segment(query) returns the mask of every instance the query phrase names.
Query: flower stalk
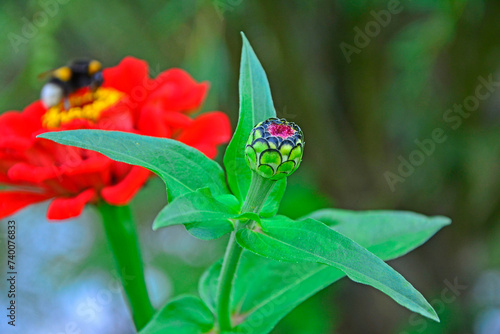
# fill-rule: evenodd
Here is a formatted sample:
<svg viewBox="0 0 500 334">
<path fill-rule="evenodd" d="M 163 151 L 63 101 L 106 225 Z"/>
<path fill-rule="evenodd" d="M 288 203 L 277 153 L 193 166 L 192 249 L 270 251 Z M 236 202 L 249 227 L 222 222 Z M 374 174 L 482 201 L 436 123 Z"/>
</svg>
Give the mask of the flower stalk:
<svg viewBox="0 0 500 334">
<path fill-rule="evenodd" d="M 135 224 L 133 220 L 129 206 L 114 206 L 101 202 L 98 206 L 100 212 L 103 219 L 104 230 L 115 261 L 117 271 L 127 298 L 128 303 L 136 329 L 139 331 L 145 326 L 152 317 L 154 313 L 154 309 L 149 298 L 145 281 L 143 266 L 138 242 Z"/>
<path fill-rule="evenodd" d="M 244 226 L 240 221 L 236 221 L 234 230 L 231 234 L 226 250 L 221 270 L 217 291 L 217 314 L 219 326 L 221 331 L 232 330 L 231 313 L 230 309 L 232 288 L 243 249 L 236 241 L 236 233 Z M 243 204 L 241 212 L 250 212 L 259 213 L 264 205 L 266 200 L 277 181 L 263 178 L 253 171 L 249 190 Z"/>
</svg>

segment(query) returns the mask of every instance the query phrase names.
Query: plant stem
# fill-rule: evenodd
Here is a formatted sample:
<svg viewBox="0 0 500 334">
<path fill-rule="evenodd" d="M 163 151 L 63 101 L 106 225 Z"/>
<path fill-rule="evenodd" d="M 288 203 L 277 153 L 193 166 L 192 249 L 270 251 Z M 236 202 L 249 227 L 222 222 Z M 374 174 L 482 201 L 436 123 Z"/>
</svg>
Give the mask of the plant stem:
<svg viewBox="0 0 500 334">
<path fill-rule="evenodd" d="M 239 245 L 236 240 L 236 234 L 242 227 L 242 223 L 236 220 L 234 230 L 231 234 L 226 250 L 219 279 L 217 291 L 217 313 L 220 331 L 232 330 L 231 317 L 231 294 L 234 281 L 243 249 Z M 265 179 L 252 172 L 252 177 L 248 193 L 243 204 L 241 212 L 250 212 L 259 213 L 264 205 L 265 201 L 272 190 L 276 182 L 271 180 Z"/>
<path fill-rule="evenodd" d="M 249 189 L 242 207 L 242 213 L 246 212 L 250 212 L 259 213 L 262 209 L 269 194 L 270 194 L 276 183 L 276 181 L 266 179 L 253 172 Z"/>
<path fill-rule="evenodd" d="M 136 227 L 131 214 L 129 206 L 114 206 L 104 203 L 100 203 L 98 207 L 102 217 L 106 236 L 113 255 L 118 273 L 128 301 L 129 306 L 136 329 L 139 331 L 147 324 L 154 314 L 154 310 L 149 298 L 145 281 L 141 256 L 137 238 Z"/>
<path fill-rule="evenodd" d="M 233 280 L 238 267 L 239 262 L 241 255 L 243 249 L 239 246 L 236 240 L 236 230 L 231 233 L 231 235 L 227 247 L 219 279 L 217 294 L 217 301 L 218 299 L 217 308 L 218 320 L 221 331 L 228 330 L 232 328 L 231 322 L 230 305 Z M 235 227 L 237 228 L 239 222 L 237 222 Z"/>
</svg>

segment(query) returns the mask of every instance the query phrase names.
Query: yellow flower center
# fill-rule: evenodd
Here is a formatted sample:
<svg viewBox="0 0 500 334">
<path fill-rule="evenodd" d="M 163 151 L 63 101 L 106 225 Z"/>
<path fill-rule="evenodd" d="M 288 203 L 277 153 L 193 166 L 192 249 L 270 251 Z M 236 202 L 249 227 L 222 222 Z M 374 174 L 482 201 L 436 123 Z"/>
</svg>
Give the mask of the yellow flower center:
<svg viewBox="0 0 500 334">
<path fill-rule="evenodd" d="M 100 87 L 94 92 L 89 91 L 81 95 L 74 95 L 69 97 L 69 109 L 64 109 L 64 103 L 59 103 L 59 105 L 49 108 L 42 118 L 42 123 L 45 128 L 50 129 L 57 128 L 76 119 L 85 119 L 94 122 L 98 120 L 102 112 L 114 105 L 120 100 L 123 95 L 123 93 L 113 89 Z"/>
</svg>

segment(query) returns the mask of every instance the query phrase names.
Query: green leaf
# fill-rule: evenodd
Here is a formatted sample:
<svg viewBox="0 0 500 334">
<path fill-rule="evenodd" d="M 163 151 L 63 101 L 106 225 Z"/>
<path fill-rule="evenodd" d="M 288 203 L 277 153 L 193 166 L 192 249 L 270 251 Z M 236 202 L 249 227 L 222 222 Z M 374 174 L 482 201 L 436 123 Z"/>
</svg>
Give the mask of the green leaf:
<svg viewBox="0 0 500 334">
<path fill-rule="evenodd" d="M 167 192 L 170 200 L 176 197 L 196 190 L 203 187 L 208 187 L 215 196 L 228 193 L 225 182 L 224 172 L 218 164 L 197 150 L 178 141 L 170 139 L 145 136 L 124 132 L 96 130 L 70 130 L 72 131 L 48 132 L 37 137 L 48 139 L 59 143 L 78 147 L 99 152 L 114 160 L 144 167 L 159 175 L 167 185 Z"/>
<path fill-rule="evenodd" d="M 211 330 L 214 325 L 214 318 L 211 312 L 203 302 L 199 298 L 192 296 L 182 296 L 171 301 L 167 304 L 159 311 L 155 315 L 144 329 L 139 334 L 199 334 L 206 333 Z"/>
<path fill-rule="evenodd" d="M 201 277 L 199 281 L 198 288 L 201 298 L 211 310 L 215 315 L 216 311 L 217 288 L 223 261 L 223 259 L 220 259 L 206 270 Z M 233 295 L 244 289 L 237 289 L 241 282 L 249 276 L 245 276 L 245 277 L 237 275 L 238 279 L 235 280 L 234 284 Z M 242 254 L 249 254 L 256 257 L 263 258 L 255 255 L 244 250 Z M 246 257 L 242 256 L 239 266 L 244 262 Z M 233 306 L 238 301 L 233 296 L 232 302 Z M 239 267 L 238 272 L 242 272 L 241 271 L 240 267 Z M 244 273 L 247 274 L 251 272 L 249 271 Z"/>
<path fill-rule="evenodd" d="M 234 218 L 237 219 L 238 219 L 244 223 L 248 223 L 250 221 L 254 221 L 260 224 L 261 220 L 261 218 L 258 214 L 251 212 L 245 212 Z"/>
<path fill-rule="evenodd" d="M 240 107 L 238 124 L 232 139 L 227 148 L 224 158 L 224 165 L 226 169 L 227 179 L 231 190 L 240 201 L 243 202 L 248 191 L 252 173 L 246 162 L 244 150 L 249 135 L 253 127 L 260 122 L 272 117 L 276 117 L 269 85 L 265 72 L 250 44 L 242 32 L 243 44 L 240 69 L 239 89 Z M 277 197 L 279 190 L 274 196 L 269 196 L 268 202 L 274 202 L 279 201 L 282 197 Z M 285 184 L 287 180 L 284 180 L 280 183 Z"/>
<path fill-rule="evenodd" d="M 240 323 L 237 327 L 237 332 L 249 334 L 268 334 L 282 318 L 302 302 L 317 292 L 345 276 L 342 271 L 325 265 L 314 263 L 302 263 L 298 264 L 276 261 L 259 256 L 244 250 L 239 266 L 233 294 L 232 307 L 234 318 L 240 319 Z M 325 223 L 330 222 L 334 230 L 338 230 L 386 261 L 405 254 L 422 244 L 443 227 L 451 223 L 447 217 L 429 217 L 411 212 L 393 211 L 375 211 L 357 212 L 344 210 L 329 209 L 310 214 Z M 210 308 L 215 307 L 217 280 L 220 274 L 221 260 L 207 270 L 200 281 L 199 288 L 201 296 Z M 392 250 L 391 245 L 396 245 L 397 251 Z"/>
<path fill-rule="evenodd" d="M 215 199 L 208 188 L 203 188 L 196 191 L 178 197 L 162 209 L 155 219 L 153 226 L 154 230 L 163 227 L 184 224 L 187 230 L 196 237 L 202 239 L 216 239 L 223 235 L 232 231 L 234 227 L 230 219 L 237 217 L 239 212 Z"/>
<path fill-rule="evenodd" d="M 439 321 L 436 313 L 419 292 L 399 274 L 377 257 L 345 236 L 329 228 L 322 223 L 310 218 L 302 221 L 297 222 L 282 216 L 278 216 L 272 219 L 262 220 L 262 231 L 240 230 L 237 235 L 237 239 L 241 246 L 259 255 L 282 261 L 301 262 L 314 262 L 326 264 L 341 270 L 354 281 L 372 286 L 387 294 L 397 302 L 411 310 L 434 320 Z"/>
<path fill-rule="evenodd" d="M 427 240 L 442 227 L 451 224 L 451 219 L 442 216 L 430 217 L 412 212 L 404 211 L 392 211 L 386 210 L 364 211 L 359 212 L 355 211 L 336 209 L 321 209 L 306 216 L 300 219 L 312 218 L 318 220 L 331 227 L 338 232 L 354 240 L 359 244 L 367 248 L 373 253 L 385 260 L 389 260 L 404 255 Z M 390 238 L 387 238 L 388 235 L 394 235 Z"/>
<path fill-rule="evenodd" d="M 234 195 L 230 194 L 224 194 L 216 197 L 216 200 L 227 206 L 232 210 L 236 212 L 239 212 L 241 208 L 241 204 L 237 198 Z"/>
<path fill-rule="evenodd" d="M 231 195 L 223 195 L 216 198 L 213 196 L 208 188 L 202 188 L 195 191 L 178 197 L 162 209 L 155 219 L 153 226 L 154 230 L 163 227 L 183 224 L 192 235 L 198 238 L 206 240 L 215 239 L 234 230 L 234 226 L 232 220 L 238 219 L 245 220 L 254 220 L 260 223 L 260 217 L 254 213 L 240 213 L 239 201 Z M 233 205 L 235 201 L 239 204 L 236 206 Z"/>
</svg>

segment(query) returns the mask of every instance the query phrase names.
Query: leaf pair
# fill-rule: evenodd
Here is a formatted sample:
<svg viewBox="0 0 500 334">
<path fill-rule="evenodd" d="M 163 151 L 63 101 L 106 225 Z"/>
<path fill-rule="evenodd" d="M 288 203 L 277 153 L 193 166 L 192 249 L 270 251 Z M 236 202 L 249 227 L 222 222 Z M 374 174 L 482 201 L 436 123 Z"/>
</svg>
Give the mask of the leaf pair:
<svg viewBox="0 0 500 334">
<path fill-rule="evenodd" d="M 273 251 L 270 258 L 263 257 L 246 250 L 242 256 L 237 274 L 231 306 L 232 315 L 236 322 L 235 333 L 256 334 L 269 333 L 281 319 L 303 301 L 346 275 L 342 270 L 318 263 L 303 262 L 299 263 L 281 262 L 269 259 L 275 256 Z M 386 261 L 402 256 L 424 243 L 443 227 L 449 224 L 450 220 L 445 217 L 429 217 L 409 212 L 387 211 L 375 211 L 357 212 L 333 209 L 321 210 L 301 219 L 298 224 L 306 224 L 313 218 L 327 225 L 332 232 L 349 238 L 378 257 Z M 200 283 L 200 293 L 203 299 L 211 309 L 215 309 L 217 280 L 220 273 L 221 262 L 218 262 L 206 271 Z M 436 315 L 421 298 L 422 304 L 413 305 Z M 345 257 L 353 259 L 353 255 L 349 254 Z M 359 269 L 361 271 L 370 269 L 368 267 Z M 388 275 L 400 275 L 394 272 Z M 367 264 L 361 262 L 357 265 Z"/>
<path fill-rule="evenodd" d="M 232 334 L 268 334 L 280 320 L 299 304 L 320 290 L 346 276 L 341 270 L 318 263 L 298 263 L 280 262 L 256 255 L 249 251 L 244 251 L 237 274 L 238 278 L 235 282 L 231 308 L 235 325 Z M 443 227 L 450 223 L 446 217 L 428 217 L 408 212 L 373 211 L 365 212 L 356 212 L 341 210 L 328 209 L 318 211 L 300 221 L 305 222 L 312 216 L 328 226 L 336 233 L 340 232 L 384 260 L 390 260 L 406 254 L 425 242 Z M 200 282 L 200 293 L 204 303 L 197 298 L 188 296 L 175 299 L 158 312 L 141 334 L 190 334 L 213 333 L 215 322 L 212 312 L 215 308 L 217 284 L 221 266 L 220 260 L 206 271 Z"/>
<path fill-rule="evenodd" d="M 238 231 L 237 236 L 238 243 L 243 247 L 259 255 L 280 261 L 322 263 L 341 270 L 353 281 L 371 286 L 385 293 L 400 304 L 415 312 L 419 313 L 434 320 L 439 321 L 437 314 L 421 294 L 403 277 L 379 258 L 352 240 L 329 228 L 325 224 L 310 218 L 300 221 L 295 221 L 283 216 L 277 216 L 271 219 L 264 219 L 261 223 L 262 231 L 258 232 L 245 229 Z"/>
</svg>

